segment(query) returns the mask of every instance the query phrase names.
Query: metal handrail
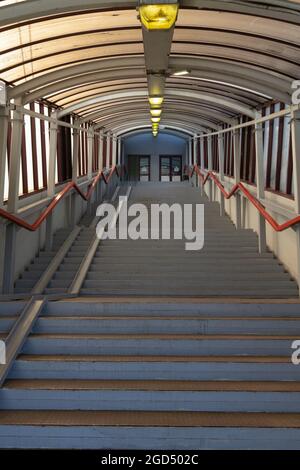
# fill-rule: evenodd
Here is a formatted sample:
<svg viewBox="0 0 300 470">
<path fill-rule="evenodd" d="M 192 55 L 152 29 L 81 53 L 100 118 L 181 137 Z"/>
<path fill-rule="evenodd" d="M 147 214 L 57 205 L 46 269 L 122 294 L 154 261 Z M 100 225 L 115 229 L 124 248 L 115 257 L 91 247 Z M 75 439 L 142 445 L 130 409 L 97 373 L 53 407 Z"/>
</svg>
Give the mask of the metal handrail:
<svg viewBox="0 0 300 470">
<path fill-rule="evenodd" d="M 86 194 L 82 192 L 78 185 L 74 182 L 70 182 L 52 199 L 50 203 L 33 224 L 30 224 L 24 220 L 18 217 L 13 214 L 8 212 L 3 209 L 0 209 L 0 217 L 4 218 L 17 225 L 29 231 L 34 232 L 36 231 L 52 212 L 59 203 L 70 191 L 74 189 L 84 200 L 88 201 L 90 198 L 96 186 L 102 178 L 107 185 L 115 172 L 119 177 L 119 171 L 116 165 L 110 169 L 110 173 L 106 176 L 102 170 L 96 175 L 88 189 Z"/>
<path fill-rule="evenodd" d="M 248 189 L 240 182 L 234 185 L 232 189 L 228 193 L 219 179 L 213 171 L 208 171 L 205 176 L 199 168 L 198 165 L 194 165 L 191 172 L 189 176 L 192 177 L 195 172 L 202 180 L 203 187 L 209 179 L 213 180 L 216 185 L 220 190 L 226 199 L 229 199 L 239 191 L 245 195 L 245 196 L 259 212 L 264 218 L 272 227 L 276 232 L 281 232 L 296 225 L 300 223 L 300 215 L 297 216 L 289 220 L 282 224 L 278 224 L 278 223 L 270 214 L 256 197 L 252 195 Z"/>
</svg>

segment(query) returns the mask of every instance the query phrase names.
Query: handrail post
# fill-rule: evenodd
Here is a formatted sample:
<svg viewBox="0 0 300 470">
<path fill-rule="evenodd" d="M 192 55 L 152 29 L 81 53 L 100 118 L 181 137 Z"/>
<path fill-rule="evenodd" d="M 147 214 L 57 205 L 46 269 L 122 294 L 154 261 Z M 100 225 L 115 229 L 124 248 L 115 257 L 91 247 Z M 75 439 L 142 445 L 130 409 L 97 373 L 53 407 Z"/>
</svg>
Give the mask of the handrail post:
<svg viewBox="0 0 300 470">
<path fill-rule="evenodd" d="M 197 137 L 198 136 L 194 135 L 193 140 L 193 165 L 197 165 L 198 161 L 197 160 Z M 195 186 L 198 187 L 199 185 L 199 179 L 197 173 L 195 173 Z"/>
<path fill-rule="evenodd" d="M 200 169 L 202 170 L 204 167 L 204 140 L 200 135 Z M 201 181 L 200 181 L 200 193 L 202 197 L 203 195 L 204 190 L 203 186 L 203 182 Z M 199 175 L 198 178 L 199 180 Z"/>
<path fill-rule="evenodd" d="M 240 182 L 240 171 L 241 157 L 240 138 L 240 134 L 239 130 L 235 130 L 233 134 L 234 156 L 234 179 L 236 185 Z M 237 230 L 242 228 L 241 219 L 241 198 L 240 194 L 236 193 L 235 202 L 236 200 L 236 226 Z"/>
<path fill-rule="evenodd" d="M 50 132 L 49 141 L 49 153 L 48 174 L 48 178 L 47 193 L 49 197 L 54 197 L 55 193 L 55 177 L 57 160 L 57 136 L 58 132 L 57 115 L 56 111 L 50 115 L 57 121 L 51 121 L 50 124 L 49 134 Z M 47 251 L 52 251 L 53 235 L 53 217 L 51 212 L 46 221 L 46 238 L 45 247 Z"/>
<path fill-rule="evenodd" d="M 265 198 L 265 188 L 264 165 L 264 159 L 263 136 L 263 128 L 261 123 L 255 123 L 255 142 L 256 164 L 256 177 L 257 193 L 257 197 L 260 201 Z M 262 253 L 266 251 L 267 244 L 266 241 L 266 223 L 264 218 L 258 211 L 258 224 L 259 246 L 259 253 Z M 262 112 L 256 112 L 256 118 L 258 119 L 262 116 Z"/>
<path fill-rule="evenodd" d="M 219 133 L 218 138 L 218 147 L 219 167 L 219 175 L 221 183 L 224 184 L 224 142 L 223 135 Z M 219 191 L 220 197 L 220 216 L 224 216 L 225 214 L 225 199 L 223 194 L 221 190 Z"/>
<path fill-rule="evenodd" d="M 78 169 L 79 149 L 79 143 L 80 133 L 79 129 L 75 128 L 73 128 L 73 148 L 72 171 L 72 181 L 76 184 L 78 180 Z M 71 224 L 72 228 L 74 228 L 76 224 L 76 201 L 77 197 L 76 192 L 73 192 L 71 196 Z M 74 123 L 75 125 L 79 125 L 79 120 L 75 120 Z"/>
<path fill-rule="evenodd" d="M 212 171 L 212 140 L 211 136 L 208 136 L 207 140 L 208 156 L 208 171 Z M 213 184 L 211 179 L 208 180 L 209 190 L 209 199 L 212 203 L 213 199 Z"/>
<path fill-rule="evenodd" d="M 8 135 L 9 110 L 8 107 L 0 106 L 0 207 L 3 207 L 4 199 L 5 170 L 6 166 L 7 137 Z M 2 292 L 3 286 L 4 267 L 5 257 L 5 248 L 6 226 L 2 220 L 0 222 L 0 292 Z"/>
<path fill-rule="evenodd" d="M 117 162 L 117 138 L 115 134 L 112 134 L 112 166 L 115 166 Z"/>
<path fill-rule="evenodd" d="M 20 168 L 22 137 L 24 123 L 23 114 L 19 107 L 22 103 L 22 99 L 17 99 L 14 104 L 16 105 L 16 109 L 13 110 L 12 123 L 11 152 L 9 174 L 9 190 L 7 207 L 9 213 L 17 213 L 19 202 L 19 190 Z M 17 234 L 17 228 L 15 224 L 9 224 L 6 229 L 4 264 L 3 287 L 3 293 L 9 294 L 13 293 L 14 287 L 15 265 Z"/>
<path fill-rule="evenodd" d="M 92 179 L 93 156 L 94 142 L 94 132 L 93 127 L 89 127 L 87 137 L 88 144 L 87 161 L 87 177 L 88 187 Z M 88 200 L 87 205 L 87 211 L 91 216 L 92 212 L 93 202 L 94 195 L 91 195 L 91 198 Z"/>
<path fill-rule="evenodd" d="M 300 212 L 300 161 L 299 157 L 300 153 L 300 110 L 291 112 L 291 121 L 292 143 L 293 170 L 293 178 L 295 209 L 298 215 Z M 300 226 L 297 224 L 296 231 L 296 241 L 297 245 L 296 249 L 297 263 L 297 281 L 299 288 L 299 294 L 300 292 Z"/>
</svg>

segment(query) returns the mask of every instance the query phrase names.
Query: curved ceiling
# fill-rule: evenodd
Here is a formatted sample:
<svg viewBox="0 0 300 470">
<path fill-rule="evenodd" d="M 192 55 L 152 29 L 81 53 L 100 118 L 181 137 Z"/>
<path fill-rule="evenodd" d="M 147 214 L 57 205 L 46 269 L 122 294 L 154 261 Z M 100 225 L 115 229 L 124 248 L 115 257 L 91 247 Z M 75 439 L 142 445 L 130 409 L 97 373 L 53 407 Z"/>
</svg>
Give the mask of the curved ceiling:
<svg viewBox="0 0 300 470">
<path fill-rule="evenodd" d="M 137 18 L 136 1 L 106 0 L 89 1 L 69 0 L 63 2 L 56 0 L 5 0 L 0 3 L 0 79 L 9 83 L 9 99 L 22 98 L 24 103 L 39 99 L 45 99 L 59 107 L 61 115 L 72 112 L 77 114 L 84 120 L 110 131 L 122 134 L 149 124 L 149 109 L 147 97 L 147 82 L 141 24 Z M 162 125 L 191 133 L 215 129 L 223 123 L 228 123 L 239 114 L 250 116 L 266 101 L 277 100 L 291 104 L 292 81 L 300 77 L 300 1 L 226 1 L 182 0 L 174 33 L 169 63 L 170 73 L 166 79 L 165 98 Z M 185 77 L 172 76 L 172 71 L 189 69 L 191 74 Z"/>
</svg>

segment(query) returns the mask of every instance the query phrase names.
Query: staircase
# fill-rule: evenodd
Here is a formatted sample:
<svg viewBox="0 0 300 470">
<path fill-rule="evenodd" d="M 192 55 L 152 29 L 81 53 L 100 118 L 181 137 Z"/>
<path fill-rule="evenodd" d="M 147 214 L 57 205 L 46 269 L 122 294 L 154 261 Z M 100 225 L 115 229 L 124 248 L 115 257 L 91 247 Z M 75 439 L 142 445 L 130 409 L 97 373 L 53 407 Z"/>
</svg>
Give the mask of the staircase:
<svg viewBox="0 0 300 470">
<path fill-rule="evenodd" d="M 205 239 L 204 248 L 200 251 L 185 251 L 185 240 L 113 240 L 101 241 L 81 291 L 82 295 L 131 295 L 144 296 L 163 295 L 215 297 L 269 297 L 298 297 L 298 286 L 270 251 L 259 255 L 257 235 L 251 230 L 237 230 L 228 217 L 220 217 L 218 203 L 208 201 L 206 197 L 200 197 L 199 190 L 183 183 L 151 183 L 147 184 L 138 184 L 133 188 L 129 203 L 143 203 L 150 209 L 151 204 L 169 203 L 190 204 L 205 204 Z"/>
<path fill-rule="evenodd" d="M 149 206 L 153 202 L 205 203 L 205 244 L 203 250 L 196 252 L 185 251 L 184 241 L 118 240 L 101 242 L 83 284 L 80 297 L 46 302 L 0 390 L 0 448 L 125 449 L 300 449 L 300 367 L 291 364 L 292 343 L 300 337 L 300 313 L 297 286 L 272 253 L 257 254 L 257 236 L 250 230 L 237 230 L 228 218 L 219 217 L 219 206 L 200 197 L 198 190 L 187 184 L 172 184 L 172 191 L 168 184 L 135 185 L 130 203 L 141 202 Z M 82 229 L 47 288 L 46 293 L 66 293 L 95 234 L 95 228 L 91 225 Z M 0 337 L 6 338 L 24 305 L 20 303 L 2 303 L 0 307 Z"/>
<path fill-rule="evenodd" d="M 300 368 L 291 363 L 291 342 L 300 335 L 299 303 L 204 302 L 181 299 L 177 301 L 129 300 L 121 302 L 77 299 L 65 301 L 50 302 L 36 323 L 0 392 L 0 448 L 40 448 L 151 449 L 300 449 Z"/>
</svg>

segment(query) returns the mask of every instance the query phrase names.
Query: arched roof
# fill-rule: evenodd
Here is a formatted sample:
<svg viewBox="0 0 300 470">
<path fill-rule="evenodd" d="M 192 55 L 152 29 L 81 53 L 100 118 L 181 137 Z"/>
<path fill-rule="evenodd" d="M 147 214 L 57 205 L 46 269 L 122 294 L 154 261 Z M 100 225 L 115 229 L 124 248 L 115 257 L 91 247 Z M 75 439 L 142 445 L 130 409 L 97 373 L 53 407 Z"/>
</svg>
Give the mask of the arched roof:
<svg viewBox="0 0 300 470">
<path fill-rule="evenodd" d="M 57 0 L 4 0 L 0 4 L 0 79 L 9 83 L 9 98 L 22 97 L 24 103 L 43 98 L 58 106 L 62 115 L 71 112 L 76 112 L 83 120 L 90 121 L 118 134 L 149 121 L 147 94 L 147 84 L 141 24 L 137 18 L 136 1 L 111 0 L 107 1 Z M 300 1 L 227 1 L 181 0 L 179 14 L 174 33 L 169 63 L 170 72 L 166 81 L 164 110 L 162 124 L 195 133 L 204 130 L 215 129 L 221 124 L 227 122 L 239 114 L 253 116 L 255 108 L 272 99 L 290 103 L 292 90 L 291 83 L 300 77 Z M 185 77 L 171 76 L 173 70 L 190 69 L 190 75 Z"/>
</svg>

